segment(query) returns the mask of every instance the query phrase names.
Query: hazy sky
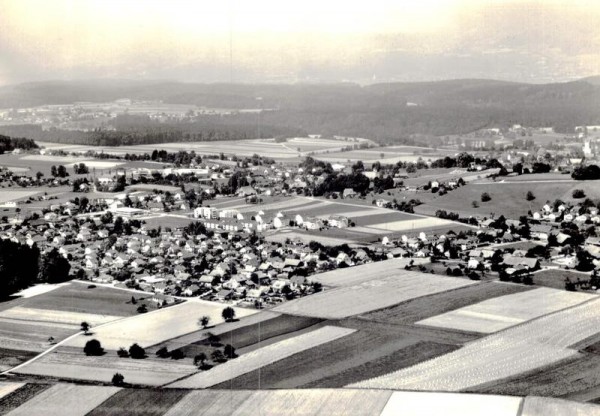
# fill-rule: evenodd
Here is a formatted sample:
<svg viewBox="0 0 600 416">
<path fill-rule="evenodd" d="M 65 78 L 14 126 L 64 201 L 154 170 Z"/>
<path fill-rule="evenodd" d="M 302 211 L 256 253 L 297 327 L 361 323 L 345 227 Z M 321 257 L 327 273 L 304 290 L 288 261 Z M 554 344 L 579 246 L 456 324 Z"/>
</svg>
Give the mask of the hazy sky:
<svg viewBox="0 0 600 416">
<path fill-rule="evenodd" d="M 359 82 L 414 81 L 459 78 L 491 78 L 533 82 L 562 81 L 600 73 L 600 0 L 550 0 L 518 1 L 496 0 L 343 0 L 187 0 L 0 0 L 0 85 L 34 80 L 104 78 L 167 79 L 203 82 L 227 81 L 242 82 L 353 81 Z"/>
</svg>

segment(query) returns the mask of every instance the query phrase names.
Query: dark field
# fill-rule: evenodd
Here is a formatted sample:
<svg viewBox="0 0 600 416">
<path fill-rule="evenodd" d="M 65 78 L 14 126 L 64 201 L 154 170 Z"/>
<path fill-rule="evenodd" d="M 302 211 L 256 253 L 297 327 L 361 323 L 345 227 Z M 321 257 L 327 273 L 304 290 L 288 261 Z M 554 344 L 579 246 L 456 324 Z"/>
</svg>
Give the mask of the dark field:
<svg viewBox="0 0 600 416">
<path fill-rule="evenodd" d="M 390 308 L 384 309 L 361 315 L 360 318 L 367 321 L 383 322 L 393 324 L 405 324 L 412 323 L 466 306 L 492 298 L 530 290 L 533 288 L 514 284 L 490 283 L 482 283 L 453 290 L 413 299 Z"/>
<path fill-rule="evenodd" d="M 6 396 L 0 399 L 0 415 L 5 415 L 7 414 L 51 386 L 51 384 L 46 384 L 28 383 Z"/>
<path fill-rule="evenodd" d="M 125 389 L 118 392 L 88 414 L 88 416 L 125 416 L 129 415 L 136 416 L 161 416 L 166 413 L 169 409 L 183 398 L 188 392 L 187 390 L 167 389 Z"/>
</svg>

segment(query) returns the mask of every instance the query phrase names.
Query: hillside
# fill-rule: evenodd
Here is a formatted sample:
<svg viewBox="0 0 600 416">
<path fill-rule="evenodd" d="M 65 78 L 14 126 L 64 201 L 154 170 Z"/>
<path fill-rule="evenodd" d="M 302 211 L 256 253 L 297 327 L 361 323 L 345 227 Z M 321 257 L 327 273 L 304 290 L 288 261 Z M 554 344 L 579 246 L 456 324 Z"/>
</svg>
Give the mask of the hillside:
<svg viewBox="0 0 600 416">
<path fill-rule="evenodd" d="M 94 81 L 28 83 L 0 88 L 0 108 L 8 108 L 87 101 L 110 101 L 121 98 L 156 100 L 176 104 L 190 104 L 215 108 L 258 108 L 257 97 L 262 97 L 262 107 L 278 110 L 263 113 L 264 126 L 272 126 L 274 131 L 291 131 L 368 137 L 383 142 L 405 142 L 412 134 L 441 135 L 471 132 L 484 127 L 502 127 L 517 123 L 530 126 L 554 126 L 559 133 L 572 132 L 575 125 L 600 124 L 600 87 L 597 76 L 576 82 L 549 84 L 525 84 L 486 80 L 459 80 L 419 83 L 392 83 L 363 86 L 355 84 L 297 85 L 269 84 L 252 85 L 240 84 L 196 84 L 165 81 L 98 80 Z M 253 125 L 256 119 L 239 113 L 219 121 L 218 125 Z M 253 138 L 247 127 L 243 134 L 230 134 L 232 139 Z M 175 125 L 171 130 L 187 130 Z M 82 137 L 79 142 L 90 140 Z"/>
</svg>

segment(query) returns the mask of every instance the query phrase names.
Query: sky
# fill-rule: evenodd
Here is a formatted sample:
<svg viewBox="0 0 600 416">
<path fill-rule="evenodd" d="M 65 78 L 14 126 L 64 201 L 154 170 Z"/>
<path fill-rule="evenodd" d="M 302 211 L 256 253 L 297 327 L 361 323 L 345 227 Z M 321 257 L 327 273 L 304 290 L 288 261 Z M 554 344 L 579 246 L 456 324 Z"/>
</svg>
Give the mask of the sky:
<svg viewBox="0 0 600 416">
<path fill-rule="evenodd" d="M 100 78 L 165 79 L 193 82 L 357 82 L 423 81 L 464 78 L 485 78 L 538 83 L 567 81 L 600 73 L 600 1 L 596 0 L 305 0 L 164 0 L 0 0 L 0 85 L 43 80 L 70 80 Z"/>
</svg>

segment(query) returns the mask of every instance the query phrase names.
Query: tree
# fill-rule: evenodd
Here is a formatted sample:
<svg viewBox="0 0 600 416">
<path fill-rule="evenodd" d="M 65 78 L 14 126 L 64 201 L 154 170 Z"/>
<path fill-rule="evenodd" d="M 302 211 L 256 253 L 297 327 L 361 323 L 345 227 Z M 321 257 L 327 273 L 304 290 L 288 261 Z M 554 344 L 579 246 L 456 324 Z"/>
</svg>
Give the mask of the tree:
<svg viewBox="0 0 600 416">
<path fill-rule="evenodd" d="M 210 322 L 210 317 L 206 316 L 203 316 L 199 319 L 198 324 L 204 329 L 206 329 Z"/>
<path fill-rule="evenodd" d="M 234 320 L 236 315 L 235 310 L 231 307 L 227 307 L 223 309 L 222 314 L 223 319 L 227 322 L 230 322 Z"/>
<path fill-rule="evenodd" d="M 57 177 L 58 176 L 57 167 L 54 165 L 52 165 L 51 168 L 51 174 L 53 177 Z"/>
<path fill-rule="evenodd" d="M 185 353 L 180 349 L 176 349 L 171 351 L 170 358 L 174 360 L 179 360 L 185 358 Z"/>
<path fill-rule="evenodd" d="M 224 354 L 226 358 L 232 359 L 237 357 L 237 355 L 235 352 L 235 348 L 229 344 L 228 344 L 224 346 Z"/>
<path fill-rule="evenodd" d="M 70 263 L 60 254 L 55 247 L 51 251 L 42 257 L 41 265 L 39 275 L 39 280 L 48 283 L 60 283 L 69 280 Z"/>
<path fill-rule="evenodd" d="M 99 356 L 104 354 L 104 350 L 101 345 L 101 344 L 98 340 L 94 339 L 87 341 L 84 348 L 84 353 L 88 356 Z"/>
<path fill-rule="evenodd" d="M 221 362 L 226 361 L 226 359 L 222 351 L 220 350 L 216 350 L 212 352 L 211 357 L 213 361 L 217 362 Z"/>
<path fill-rule="evenodd" d="M 163 346 L 156 352 L 156 355 L 161 358 L 168 358 L 170 354 L 167 348 Z"/>
<path fill-rule="evenodd" d="M 485 192 L 481 194 L 481 201 L 483 202 L 487 202 L 491 200 L 492 199 L 490 195 L 486 192 Z"/>
<path fill-rule="evenodd" d="M 146 357 L 146 354 L 144 348 L 143 348 L 136 343 L 135 343 L 130 346 L 129 351 L 129 355 L 134 359 L 142 359 Z"/>
<path fill-rule="evenodd" d="M 200 353 L 194 357 L 194 365 L 198 367 L 199 368 L 203 368 L 205 365 L 207 358 L 206 354 L 202 352 Z"/>
<path fill-rule="evenodd" d="M 528 191 L 526 195 L 526 200 L 528 201 L 532 201 L 536 199 L 536 198 L 532 191 Z"/>
<path fill-rule="evenodd" d="M 212 333 L 208 333 L 208 337 L 207 340 L 211 346 L 219 346 L 220 344 L 220 337 Z"/>
<path fill-rule="evenodd" d="M 572 197 L 576 199 L 585 198 L 586 195 L 584 190 L 580 189 L 574 189 L 572 193 Z"/>
<path fill-rule="evenodd" d="M 67 170 L 66 170 L 65 166 L 61 165 L 59 165 L 57 169 L 57 176 L 58 176 L 62 178 L 68 176 Z"/>
<path fill-rule="evenodd" d="M 83 332 L 84 330 L 84 334 L 86 335 L 90 334 L 88 332 L 91 327 L 91 325 L 85 321 L 84 321 L 80 323 L 81 329 Z"/>
<path fill-rule="evenodd" d="M 144 304 L 140 305 L 137 309 L 137 312 L 140 313 L 146 313 L 148 310 L 146 305 Z"/>
<path fill-rule="evenodd" d="M 122 347 L 117 351 L 117 355 L 121 358 L 128 358 L 129 356 L 129 352 L 125 349 Z"/>
<path fill-rule="evenodd" d="M 119 373 L 115 373 L 112 378 L 112 384 L 115 386 L 122 386 L 124 383 L 124 377 L 123 375 Z"/>
</svg>

